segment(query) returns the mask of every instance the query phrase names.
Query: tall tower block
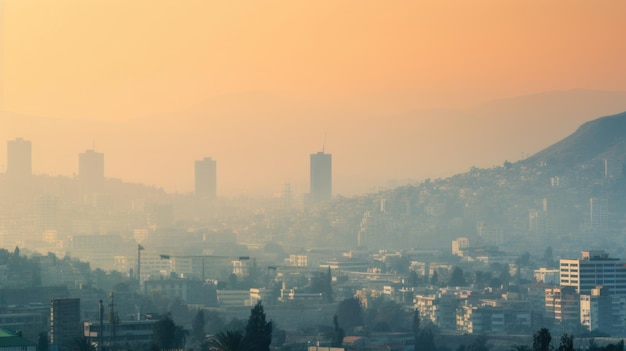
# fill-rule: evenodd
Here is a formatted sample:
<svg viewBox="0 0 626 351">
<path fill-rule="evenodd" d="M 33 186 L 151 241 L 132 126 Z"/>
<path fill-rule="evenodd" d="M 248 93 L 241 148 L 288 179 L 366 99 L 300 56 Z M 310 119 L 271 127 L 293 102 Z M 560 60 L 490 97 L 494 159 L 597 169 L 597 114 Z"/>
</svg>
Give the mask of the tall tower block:
<svg viewBox="0 0 626 351">
<path fill-rule="evenodd" d="M 72 344 L 77 338 L 81 337 L 82 330 L 81 325 L 80 302 L 80 298 L 59 298 L 51 300 L 50 319 L 50 350 L 68 351 L 72 350 Z"/>
<path fill-rule="evenodd" d="M 26 181 L 32 174 L 32 158 L 31 141 L 25 140 L 21 138 L 16 138 L 18 139 L 7 141 L 7 168 L 6 173 L 9 179 L 16 181 Z"/>
<path fill-rule="evenodd" d="M 89 191 L 95 191 L 101 189 L 104 183 L 104 154 L 93 150 L 87 150 L 79 155 L 79 179 L 83 186 L 84 190 Z"/>
<path fill-rule="evenodd" d="M 204 159 L 195 161 L 195 186 L 194 190 L 197 197 L 210 200 L 215 200 L 217 196 L 217 184 L 216 161 L 209 157 L 205 157 Z"/>
<path fill-rule="evenodd" d="M 332 155 L 322 151 L 311 155 L 310 156 L 310 194 L 312 202 L 326 201 L 332 199 Z"/>
</svg>

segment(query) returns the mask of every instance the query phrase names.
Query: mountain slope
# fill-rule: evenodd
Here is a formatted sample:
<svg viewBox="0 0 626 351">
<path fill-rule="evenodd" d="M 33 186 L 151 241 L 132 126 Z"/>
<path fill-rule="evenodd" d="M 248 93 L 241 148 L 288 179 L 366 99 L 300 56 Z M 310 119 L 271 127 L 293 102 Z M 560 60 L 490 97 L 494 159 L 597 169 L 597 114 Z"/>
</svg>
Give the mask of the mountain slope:
<svg viewBox="0 0 626 351">
<path fill-rule="evenodd" d="M 591 162 L 601 157 L 613 159 L 620 158 L 623 162 L 624 152 L 626 149 L 626 111 L 622 113 L 593 120 L 582 125 L 574 133 L 562 140 L 530 157 L 526 162 L 545 162 L 557 166 L 568 166 L 570 167 Z"/>
</svg>

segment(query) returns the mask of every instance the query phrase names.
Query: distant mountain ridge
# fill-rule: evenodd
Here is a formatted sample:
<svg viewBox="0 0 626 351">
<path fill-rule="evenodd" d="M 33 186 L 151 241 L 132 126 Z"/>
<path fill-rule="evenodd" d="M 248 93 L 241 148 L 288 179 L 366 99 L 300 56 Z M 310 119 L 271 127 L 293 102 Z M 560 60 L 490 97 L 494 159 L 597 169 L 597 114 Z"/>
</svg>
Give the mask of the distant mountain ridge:
<svg viewBox="0 0 626 351">
<path fill-rule="evenodd" d="M 33 169 L 36 174 L 71 175 L 77 172 L 78 153 L 93 147 L 105 154 L 105 176 L 132 182 L 154 185 L 174 193 L 191 191 L 193 182 L 193 161 L 209 155 L 219 163 L 219 194 L 225 196 L 271 194 L 279 192 L 288 178 L 295 195 L 308 192 L 308 155 L 321 149 L 323 138 L 327 135 L 326 150 L 334 155 L 333 189 L 337 195 L 351 196 L 364 193 L 380 187 L 390 188 L 422 179 L 446 177 L 463 172 L 473 167 L 484 168 L 502 164 L 506 160 L 512 162 L 536 153 L 571 133 L 591 116 L 603 116 L 626 110 L 626 92 L 576 90 L 547 92 L 498 100 L 463 110 L 412 110 L 401 113 L 372 111 L 363 106 L 328 106 L 308 101 L 293 101 L 263 94 L 244 94 L 209 100 L 181 111 L 123 121 L 95 121 L 86 119 L 40 118 L 5 112 L 0 115 L 0 173 L 6 164 L 6 141 L 20 136 L 33 142 Z"/>
<path fill-rule="evenodd" d="M 514 250 L 542 251 L 548 244 L 569 252 L 578 252 L 585 247 L 625 247 L 626 197 L 626 111 L 584 123 L 568 136 L 526 159 L 516 162 L 505 162 L 489 167 L 476 167 L 449 177 L 431 179 L 370 194 L 359 201 L 347 200 L 340 204 L 339 217 L 346 218 L 352 214 L 352 232 L 358 232 L 359 244 L 370 248 L 449 247 L 450 241 L 460 237 L 468 237 L 473 245 L 499 246 Z"/>
<path fill-rule="evenodd" d="M 600 158 L 607 159 L 619 159 L 623 160 L 626 153 L 626 111 L 618 114 L 603 117 L 587 122 L 582 125 L 572 134 L 560 141 L 537 153 L 523 162 L 535 163 L 544 162 L 562 166 L 569 165 L 569 166 L 596 161 Z"/>
</svg>

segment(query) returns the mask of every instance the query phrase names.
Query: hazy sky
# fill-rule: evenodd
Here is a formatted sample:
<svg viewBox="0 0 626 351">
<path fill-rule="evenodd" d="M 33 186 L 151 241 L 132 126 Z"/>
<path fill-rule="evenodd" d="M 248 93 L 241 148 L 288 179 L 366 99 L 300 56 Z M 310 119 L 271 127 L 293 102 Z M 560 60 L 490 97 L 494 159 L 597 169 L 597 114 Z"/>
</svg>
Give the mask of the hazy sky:
<svg viewBox="0 0 626 351">
<path fill-rule="evenodd" d="M 587 89 L 607 91 L 626 91 L 626 2 L 573 0 L 413 1 L 398 0 L 374 1 L 300 0 L 296 1 L 112 0 L 2 0 L 2 48 L 3 128 L 31 138 L 38 137 L 18 128 L 17 114 L 93 122 L 117 122 L 135 136 L 123 144 L 126 151 L 136 142 L 140 151 L 132 157 L 168 161 L 165 157 L 145 156 L 156 151 L 145 138 L 161 139 L 164 147 L 186 155 L 185 164 L 208 155 L 217 158 L 222 180 L 227 193 L 253 190 L 248 178 L 240 177 L 246 158 L 260 158 L 243 150 L 225 150 L 228 138 L 247 125 L 265 125 L 259 136 L 248 130 L 251 146 L 285 141 L 276 135 L 297 135 L 290 144 L 265 150 L 273 153 L 292 148 L 303 154 L 301 162 L 293 164 L 294 172 L 267 172 L 263 186 L 280 189 L 279 184 L 289 179 L 306 187 L 309 153 L 319 150 L 325 133 L 329 133 L 329 151 L 338 153 L 337 141 L 355 137 L 342 135 L 330 125 L 353 124 L 352 132 L 370 136 L 369 119 L 384 119 L 422 108 L 468 109 L 485 101 L 556 90 Z M 51 163 L 53 146 L 32 147 L 41 153 L 33 158 L 35 172 L 72 174 L 77 154 L 96 141 L 106 156 L 107 175 L 135 181 L 161 184 L 170 190 L 189 191 L 193 182 L 189 172 L 158 178 L 152 168 L 145 174 L 128 170 L 138 163 L 116 154 L 112 135 L 76 130 L 84 138 L 66 161 Z M 168 137 L 138 133 L 146 124 L 159 124 L 148 129 L 158 134 L 180 129 L 183 121 L 197 130 L 220 131 L 212 140 L 226 140 L 199 150 L 192 145 L 167 144 Z M 434 118 L 411 118 L 412 128 L 428 129 Z M 384 174 L 378 178 L 420 178 L 422 174 L 407 172 Z M 345 168 L 344 179 L 353 178 L 365 170 Z M 257 116 L 254 111 L 265 95 L 270 101 Z M 229 158 L 240 163 L 231 165 L 232 174 L 223 168 Z M 18 136 L 7 132 L 0 134 L 5 139 Z M 372 144 L 377 140 L 360 140 Z"/>
</svg>

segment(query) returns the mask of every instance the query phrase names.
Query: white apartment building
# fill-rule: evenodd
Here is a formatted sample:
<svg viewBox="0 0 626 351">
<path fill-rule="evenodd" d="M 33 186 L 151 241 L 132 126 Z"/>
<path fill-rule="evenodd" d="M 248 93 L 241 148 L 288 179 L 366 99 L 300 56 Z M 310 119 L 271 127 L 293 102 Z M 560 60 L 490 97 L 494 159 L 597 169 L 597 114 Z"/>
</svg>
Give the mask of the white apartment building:
<svg viewBox="0 0 626 351">
<path fill-rule="evenodd" d="M 469 240 L 469 239 L 465 237 L 461 237 L 452 241 L 452 254 L 458 256 L 462 257 L 464 255 L 464 251 L 468 249 L 470 245 Z"/>
<path fill-rule="evenodd" d="M 610 294 L 622 295 L 626 294 L 626 262 L 616 258 L 610 258 L 606 252 L 601 250 L 595 250 L 591 251 L 583 251 L 581 259 L 560 259 L 560 287 L 570 286 L 575 287 L 577 292 L 582 295 L 589 295 L 593 289 L 599 286 L 609 287 Z"/>
</svg>

